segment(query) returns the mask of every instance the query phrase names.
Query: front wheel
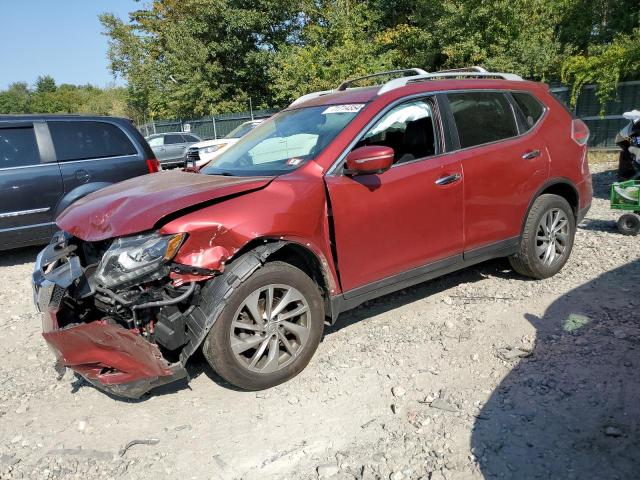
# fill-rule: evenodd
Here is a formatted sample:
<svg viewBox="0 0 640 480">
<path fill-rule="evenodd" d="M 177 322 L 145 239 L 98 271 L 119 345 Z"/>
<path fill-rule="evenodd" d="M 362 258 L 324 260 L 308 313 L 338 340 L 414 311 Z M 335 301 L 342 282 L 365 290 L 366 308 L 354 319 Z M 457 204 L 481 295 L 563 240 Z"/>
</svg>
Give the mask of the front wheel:
<svg viewBox="0 0 640 480">
<path fill-rule="evenodd" d="M 574 214 L 568 202 L 560 196 L 545 193 L 536 199 L 527 217 L 520 243 L 518 252 L 509 258 L 511 265 L 515 271 L 523 275 L 538 279 L 548 278 L 560 271 L 567 261 L 572 250 L 576 227 Z"/>
<path fill-rule="evenodd" d="M 237 387 L 248 390 L 259 390 L 269 388 L 291 379 L 304 369 L 313 355 L 320 341 L 324 325 L 324 312 L 323 301 L 318 287 L 311 278 L 299 269 L 283 262 L 271 262 L 259 269 L 238 287 L 231 295 L 225 307 L 211 329 L 203 345 L 203 352 L 209 364 L 224 379 Z"/>
</svg>

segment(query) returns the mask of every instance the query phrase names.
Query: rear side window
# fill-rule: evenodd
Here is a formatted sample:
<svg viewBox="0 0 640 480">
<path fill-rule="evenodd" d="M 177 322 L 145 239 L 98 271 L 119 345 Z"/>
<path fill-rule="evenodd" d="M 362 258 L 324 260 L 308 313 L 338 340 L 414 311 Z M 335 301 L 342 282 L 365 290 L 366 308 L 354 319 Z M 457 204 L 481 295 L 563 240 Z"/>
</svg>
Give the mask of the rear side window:
<svg viewBox="0 0 640 480">
<path fill-rule="evenodd" d="M 0 129 L 0 169 L 4 168 L 19 167 L 35 165 L 40 163 L 39 151 L 37 145 L 33 127 L 21 127 L 19 128 L 10 128 Z"/>
<path fill-rule="evenodd" d="M 149 146 L 153 147 L 162 146 L 163 144 L 163 140 L 164 140 L 162 136 L 158 136 L 160 137 L 155 137 L 148 140 L 148 142 Z"/>
<path fill-rule="evenodd" d="M 542 115 L 544 111 L 543 105 L 534 97 L 531 94 L 522 92 L 513 92 L 512 95 L 523 114 L 527 130 L 531 129 L 535 125 Z"/>
<path fill-rule="evenodd" d="M 181 135 L 175 134 L 171 134 L 169 135 L 165 135 L 164 140 L 164 144 L 166 145 L 173 144 L 177 144 L 184 143 L 183 137 Z"/>
<path fill-rule="evenodd" d="M 50 121 L 48 123 L 56 152 L 58 161 L 67 161 L 133 155 L 137 153 L 134 146 L 122 130 L 114 124 L 104 122 L 82 121 Z"/>
<path fill-rule="evenodd" d="M 517 136 L 518 132 L 516 121 L 510 104 L 503 93 L 495 92 L 466 92 L 464 93 L 452 93 L 447 95 L 457 128 L 460 142 L 462 148 L 467 148 Z"/>
</svg>

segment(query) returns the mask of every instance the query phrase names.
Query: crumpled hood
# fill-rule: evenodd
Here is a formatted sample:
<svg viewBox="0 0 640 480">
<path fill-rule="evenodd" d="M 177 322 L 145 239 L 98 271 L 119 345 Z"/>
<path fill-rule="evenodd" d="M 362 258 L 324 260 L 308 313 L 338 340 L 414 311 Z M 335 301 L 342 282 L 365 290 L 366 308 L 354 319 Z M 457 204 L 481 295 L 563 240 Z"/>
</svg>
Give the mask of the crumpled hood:
<svg viewBox="0 0 640 480">
<path fill-rule="evenodd" d="M 56 220 L 57 225 L 63 230 L 85 241 L 98 241 L 114 237 L 128 235 L 152 229 L 157 222 L 167 215 L 201 203 L 263 188 L 275 177 L 239 177 L 217 176 L 172 171 L 152 174 L 130 179 L 90 194 L 69 206 Z"/>
</svg>

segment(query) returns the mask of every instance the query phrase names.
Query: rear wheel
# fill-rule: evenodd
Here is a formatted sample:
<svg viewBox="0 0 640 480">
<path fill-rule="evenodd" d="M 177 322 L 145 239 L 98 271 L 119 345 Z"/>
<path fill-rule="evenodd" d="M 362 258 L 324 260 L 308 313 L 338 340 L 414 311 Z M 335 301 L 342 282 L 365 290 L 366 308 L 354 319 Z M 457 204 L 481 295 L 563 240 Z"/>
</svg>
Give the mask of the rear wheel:
<svg viewBox="0 0 640 480">
<path fill-rule="evenodd" d="M 621 234 L 626 235 L 634 236 L 640 234 L 640 216 L 634 213 L 626 213 L 621 216 L 618 221 L 617 224 L 618 229 Z"/>
<path fill-rule="evenodd" d="M 560 196 L 545 193 L 536 199 L 527 217 L 518 252 L 509 259 L 514 270 L 523 275 L 538 279 L 548 278 L 560 271 L 568 259 L 572 249 L 576 227 L 574 214 L 568 202 Z"/>
<path fill-rule="evenodd" d="M 284 262 L 275 262 L 267 264 L 255 272 L 233 292 L 227 304 L 214 324 L 203 344 L 203 354 L 214 370 L 227 381 L 240 388 L 248 390 L 258 390 L 272 387 L 292 378 L 305 368 L 319 344 L 324 326 L 324 311 L 322 298 L 318 287 L 304 272 Z"/>
</svg>

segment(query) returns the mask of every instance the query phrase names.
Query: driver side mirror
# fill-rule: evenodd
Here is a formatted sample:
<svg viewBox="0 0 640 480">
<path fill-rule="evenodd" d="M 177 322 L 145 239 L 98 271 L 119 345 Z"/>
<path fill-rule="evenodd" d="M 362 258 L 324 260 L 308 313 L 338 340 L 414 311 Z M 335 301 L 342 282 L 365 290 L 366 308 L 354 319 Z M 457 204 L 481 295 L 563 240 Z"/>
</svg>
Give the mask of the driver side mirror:
<svg viewBox="0 0 640 480">
<path fill-rule="evenodd" d="M 379 174 L 391 168 L 394 160 L 394 151 L 392 148 L 385 146 L 370 145 L 357 148 L 349 153 L 346 158 L 346 167 L 345 174 L 350 175 Z"/>
</svg>

